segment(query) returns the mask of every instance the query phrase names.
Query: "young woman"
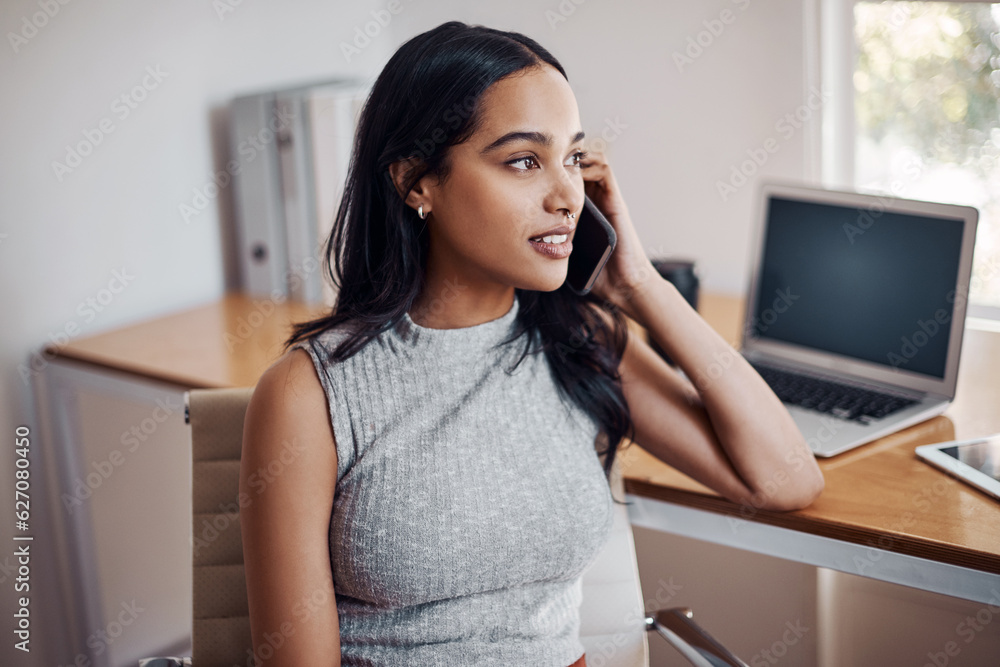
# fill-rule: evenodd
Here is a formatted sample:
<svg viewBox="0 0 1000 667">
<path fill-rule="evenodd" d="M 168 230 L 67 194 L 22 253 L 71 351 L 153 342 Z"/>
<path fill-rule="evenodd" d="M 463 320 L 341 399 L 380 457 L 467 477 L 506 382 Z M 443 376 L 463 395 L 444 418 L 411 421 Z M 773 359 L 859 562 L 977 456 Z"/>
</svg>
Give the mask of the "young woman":
<svg viewBox="0 0 1000 667">
<path fill-rule="evenodd" d="M 286 353 L 259 380 L 246 417 L 240 488 L 252 498 L 241 517 L 254 653 L 269 665 L 584 665 L 579 633 L 580 576 L 605 542 L 614 503 L 606 480 L 623 436 L 732 501 L 785 511 L 808 505 L 823 489 L 822 476 L 793 421 L 766 384 L 654 269 L 644 253 L 611 170 L 603 156 L 585 151 L 577 104 L 562 67 L 548 51 L 521 34 L 450 22 L 411 39 L 396 52 L 378 78 L 361 115 L 347 185 L 327 248 L 327 265 L 340 293 L 332 314 L 297 326 Z M 619 244 L 590 294 L 581 298 L 562 286 L 585 191 L 616 228 Z M 683 377 L 626 328 L 626 315 L 643 325 L 692 382 Z M 263 490 L 248 488 L 248 476 L 261 469 L 276 470 Z"/>
</svg>

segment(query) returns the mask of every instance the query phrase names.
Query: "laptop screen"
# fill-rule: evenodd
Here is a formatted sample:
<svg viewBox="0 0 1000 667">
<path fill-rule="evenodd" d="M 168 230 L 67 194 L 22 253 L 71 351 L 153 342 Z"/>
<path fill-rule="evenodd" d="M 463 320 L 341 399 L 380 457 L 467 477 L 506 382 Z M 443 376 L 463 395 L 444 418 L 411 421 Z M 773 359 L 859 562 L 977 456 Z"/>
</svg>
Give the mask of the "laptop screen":
<svg viewBox="0 0 1000 667">
<path fill-rule="evenodd" d="M 945 376 L 950 331 L 956 296 L 963 231 L 962 219 L 897 213 L 878 207 L 872 209 L 796 200 L 773 196 L 768 201 L 762 263 L 749 335 L 765 340 L 782 341 L 937 378 Z"/>
</svg>

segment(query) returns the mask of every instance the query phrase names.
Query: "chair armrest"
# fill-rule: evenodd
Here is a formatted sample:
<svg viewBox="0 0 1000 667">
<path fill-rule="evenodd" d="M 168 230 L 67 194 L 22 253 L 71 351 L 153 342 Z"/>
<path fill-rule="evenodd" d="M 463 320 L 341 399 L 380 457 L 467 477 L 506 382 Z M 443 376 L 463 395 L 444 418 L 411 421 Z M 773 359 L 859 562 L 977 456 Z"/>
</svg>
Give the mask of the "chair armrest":
<svg viewBox="0 0 1000 667">
<path fill-rule="evenodd" d="M 693 621 L 693 612 L 687 608 L 673 608 L 658 611 L 645 617 L 647 631 L 656 631 L 663 637 L 690 662 L 697 667 L 749 667 L 746 663 L 733 654 Z"/>
<path fill-rule="evenodd" d="M 138 667 L 192 667 L 192 657 L 152 657 L 150 658 L 143 658 L 139 660 Z"/>
</svg>

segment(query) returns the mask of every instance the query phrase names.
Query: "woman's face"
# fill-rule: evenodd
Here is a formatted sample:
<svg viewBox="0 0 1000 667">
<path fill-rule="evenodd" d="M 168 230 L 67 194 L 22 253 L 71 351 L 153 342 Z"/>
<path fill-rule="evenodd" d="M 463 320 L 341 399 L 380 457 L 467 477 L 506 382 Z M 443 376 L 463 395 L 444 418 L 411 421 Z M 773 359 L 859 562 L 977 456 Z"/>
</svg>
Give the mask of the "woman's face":
<svg viewBox="0 0 1000 667">
<path fill-rule="evenodd" d="M 482 122 L 479 130 L 465 142 L 451 147 L 448 158 L 451 170 L 444 182 L 431 181 L 428 187 L 430 246 L 428 270 L 443 278 L 454 276 L 469 282 L 471 287 L 489 288 L 490 284 L 542 291 L 554 291 L 564 282 L 575 225 L 584 204 L 584 184 L 579 162 L 583 155 L 583 137 L 576 100 L 566 79 L 553 67 L 546 65 L 523 70 L 493 84 L 482 97 Z M 530 241 L 563 226 L 567 240 L 553 245 Z M 567 219 L 568 212 L 576 214 L 576 219 Z"/>
</svg>

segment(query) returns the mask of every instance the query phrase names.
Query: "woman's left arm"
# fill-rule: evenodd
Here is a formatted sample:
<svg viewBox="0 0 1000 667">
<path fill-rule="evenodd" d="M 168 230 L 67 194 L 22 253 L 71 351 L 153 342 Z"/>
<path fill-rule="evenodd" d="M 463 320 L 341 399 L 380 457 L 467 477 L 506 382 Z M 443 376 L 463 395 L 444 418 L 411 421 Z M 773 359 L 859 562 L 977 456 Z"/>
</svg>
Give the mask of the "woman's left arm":
<svg viewBox="0 0 1000 667">
<path fill-rule="evenodd" d="M 642 325 L 690 380 L 683 378 L 640 338 L 630 334 L 620 367 L 623 390 L 632 414 L 635 442 L 650 453 L 735 502 L 763 509 L 790 510 L 806 507 L 820 494 L 825 483 L 814 457 L 784 405 L 746 360 L 699 316 L 672 285 L 658 274 L 641 247 L 608 163 L 600 153 L 591 153 L 583 166 L 586 192 L 615 228 L 619 243 L 591 291 Z"/>
</svg>

